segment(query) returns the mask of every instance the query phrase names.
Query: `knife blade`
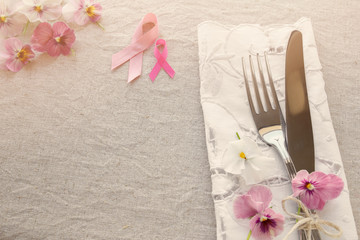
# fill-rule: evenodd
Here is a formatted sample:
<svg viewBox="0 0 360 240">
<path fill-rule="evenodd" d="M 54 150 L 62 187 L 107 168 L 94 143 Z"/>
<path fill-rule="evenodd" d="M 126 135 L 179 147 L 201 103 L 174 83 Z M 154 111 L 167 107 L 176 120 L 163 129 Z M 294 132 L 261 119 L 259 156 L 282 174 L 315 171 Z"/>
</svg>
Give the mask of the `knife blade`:
<svg viewBox="0 0 360 240">
<path fill-rule="evenodd" d="M 293 31 L 290 36 L 286 53 L 285 76 L 286 120 L 286 130 L 288 150 L 297 171 L 304 169 L 308 171 L 309 173 L 314 171 L 315 167 L 314 145 L 312 125 L 308 97 L 304 63 L 302 33 L 298 31 Z"/>
</svg>

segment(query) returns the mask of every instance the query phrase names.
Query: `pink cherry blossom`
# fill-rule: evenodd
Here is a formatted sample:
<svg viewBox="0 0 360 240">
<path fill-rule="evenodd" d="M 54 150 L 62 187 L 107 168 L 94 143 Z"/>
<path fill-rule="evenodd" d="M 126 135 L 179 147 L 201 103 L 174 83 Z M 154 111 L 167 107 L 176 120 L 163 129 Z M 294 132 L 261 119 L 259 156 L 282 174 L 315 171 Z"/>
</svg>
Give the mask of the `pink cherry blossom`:
<svg viewBox="0 0 360 240">
<path fill-rule="evenodd" d="M 278 235 L 283 231 L 284 217 L 280 214 L 275 213 L 269 206 L 272 199 L 272 194 L 269 188 L 259 185 L 255 185 L 245 194 L 238 197 L 234 202 L 234 213 L 236 218 L 241 219 L 245 219 L 250 218 L 250 228 L 252 232 L 252 236 L 256 239 L 269 240 Z"/>
<path fill-rule="evenodd" d="M 30 45 L 24 45 L 19 39 L 15 38 L 10 38 L 8 39 L 4 40 L 3 44 L 4 48 L 0 51 L 0 60 L 2 67 L 11 71 L 16 72 L 20 71 L 28 62 L 36 56 L 32 50 Z"/>
<path fill-rule="evenodd" d="M 339 196 L 344 186 L 344 183 L 341 178 L 333 174 L 326 174 L 322 172 L 318 171 L 313 172 L 309 174 L 306 170 L 300 170 L 292 181 L 293 197 L 299 197 L 302 202 L 310 209 L 319 210 L 323 209 L 326 202 L 335 198 Z"/>
<path fill-rule="evenodd" d="M 88 23 L 90 21 L 96 23 L 100 20 L 101 17 L 102 7 L 99 3 L 97 3 L 93 0 L 69 0 L 67 4 L 64 5 L 63 10 L 63 15 L 66 20 L 71 22 L 72 21 L 79 25 L 84 25 Z"/>
<path fill-rule="evenodd" d="M 20 7 L 20 6 L 19 2 L 14 0 L 0 0 L 0 35 L 1 35 L 6 38 L 8 37 L 12 37 L 16 36 L 21 33 L 27 21 L 26 17 L 22 14 L 17 11 Z"/>
<path fill-rule="evenodd" d="M 40 23 L 34 31 L 31 41 L 35 50 L 41 52 L 47 52 L 51 56 L 56 57 L 60 55 L 69 55 L 71 51 L 71 48 L 76 39 L 74 32 L 70 27 L 63 22 L 57 22 L 52 26 L 48 23 Z"/>
<path fill-rule="evenodd" d="M 21 10 L 22 13 L 26 15 L 30 22 L 35 22 L 39 21 L 44 22 L 51 20 L 55 20 L 59 18 L 60 17 L 62 12 L 62 8 L 61 4 L 62 0 L 23 0 L 23 4 L 24 4 L 23 8 Z"/>
</svg>

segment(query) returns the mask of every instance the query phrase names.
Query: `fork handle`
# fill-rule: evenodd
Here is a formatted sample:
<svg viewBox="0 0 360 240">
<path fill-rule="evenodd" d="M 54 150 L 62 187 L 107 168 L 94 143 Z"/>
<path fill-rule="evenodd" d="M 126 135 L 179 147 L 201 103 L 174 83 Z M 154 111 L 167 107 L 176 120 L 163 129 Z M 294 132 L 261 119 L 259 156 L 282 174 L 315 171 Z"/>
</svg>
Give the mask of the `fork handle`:
<svg viewBox="0 0 360 240">
<path fill-rule="evenodd" d="M 266 142 L 270 144 L 276 148 L 279 154 L 283 160 L 285 164 L 287 170 L 291 180 L 292 179 L 296 176 L 296 169 L 290 156 L 287 149 L 284 136 L 282 130 L 280 129 L 276 129 L 278 130 L 274 130 L 267 133 L 262 136 Z M 304 230 L 300 230 L 300 240 L 321 240 L 320 234 L 319 233 L 317 229 L 313 229 L 315 230 L 312 230 L 312 235 L 311 239 L 307 239 L 307 235 Z"/>
<path fill-rule="evenodd" d="M 280 129 L 276 129 L 267 133 L 262 136 L 266 142 L 270 144 L 275 147 L 283 160 L 287 170 L 291 180 L 292 179 L 296 176 L 296 171 L 295 167 L 286 147 L 285 139 L 283 133 L 284 132 Z"/>
</svg>

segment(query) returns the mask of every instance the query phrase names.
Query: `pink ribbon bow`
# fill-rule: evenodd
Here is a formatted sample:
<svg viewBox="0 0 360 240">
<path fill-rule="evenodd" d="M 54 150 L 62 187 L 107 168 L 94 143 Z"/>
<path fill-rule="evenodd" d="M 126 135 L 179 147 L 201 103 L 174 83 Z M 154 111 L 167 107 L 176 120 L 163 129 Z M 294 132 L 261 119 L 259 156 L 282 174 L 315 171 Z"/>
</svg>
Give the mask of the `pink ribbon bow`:
<svg viewBox="0 0 360 240">
<path fill-rule="evenodd" d="M 174 77 L 175 73 L 175 72 L 172 68 L 167 62 L 166 59 L 168 55 L 167 46 L 166 47 L 166 42 L 164 39 L 160 39 L 156 41 L 156 45 L 154 50 L 154 54 L 157 60 L 157 62 L 156 64 L 149 75 L 153 83 L 162 67 L 168 75 L 172 78 Z M 163 50 L 162 53 L 160 52 L 158 48 L 159 46 L 163 46 Z"/>
<path fill-rule="evenodd" d="M 112 55 L 112 64 L 111 68 L 112 70 L 116 68 L 129 60 L 130 60 L 129 69 L 128 82 L 130 82 L 136 78 L 141 75 L 142 67 L 142 63 L 143 51 L 150 47 L 155 41 L 157 39 L 159 30 L 158 29 L 157 19 L 155 15 L 151 13 L 145 15 L 137 27 L 132 39 L 131 43 L 129 46 L 117 53 Z"/>
</svg>

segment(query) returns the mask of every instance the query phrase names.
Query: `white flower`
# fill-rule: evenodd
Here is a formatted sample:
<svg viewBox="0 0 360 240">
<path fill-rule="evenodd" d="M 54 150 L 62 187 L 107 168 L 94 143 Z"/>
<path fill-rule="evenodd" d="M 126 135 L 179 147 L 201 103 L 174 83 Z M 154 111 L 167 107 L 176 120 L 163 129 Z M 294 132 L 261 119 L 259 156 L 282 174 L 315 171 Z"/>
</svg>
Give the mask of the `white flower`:
<svg viewBox="0 0 360 240">
<path fill-rule="evenodd" d="M 23 0 L 23 4 L 24 4 L 23 8 L 21 10 L 22 13 L 26 15 L 30 22 L 38 22 L 36 21 L 46 22 L 50 20 L 54 20 L 58 19 L 61 15 L 62 11 L 62 7 L 61 4 L 62 0 Z"/>
<path fill-rule="evenodd" d="M 229 143 L 229 147 L 225 152 L 222 160 L 224 170 L 230 173 L 235 174 L 240 174 L 245 180 L 247 184 L 255 184 L 260 182 L 273 175 L 271 169 L 273 169 L 275 164 L 274 159 L 263 156 L 256 143 L 249 138 L 245 137 L 239 140 Z"/>
<path fill-rule="evenodd" d="M 22 14 L 18 12 L 18 10 L 20 6 L 20 2 L 15 0 L 0 0 L 0 35 L 6 38 L 8 37 L 12 37 L 16 36 L 21 33 L 27 21 L 26 17 Z"/>
<path fill-rule="evenodd" d="M 94 0 L 68 0 L 68 1 L 64 6 L 62 10 L 63 14 L 63 17 L 69 22 L 74 22 L 79 25 L 84 25 L 91 21 L 91 22 L 96 23 L 100 20 L 102 12 L 102 6 Z"/>
</svg>

